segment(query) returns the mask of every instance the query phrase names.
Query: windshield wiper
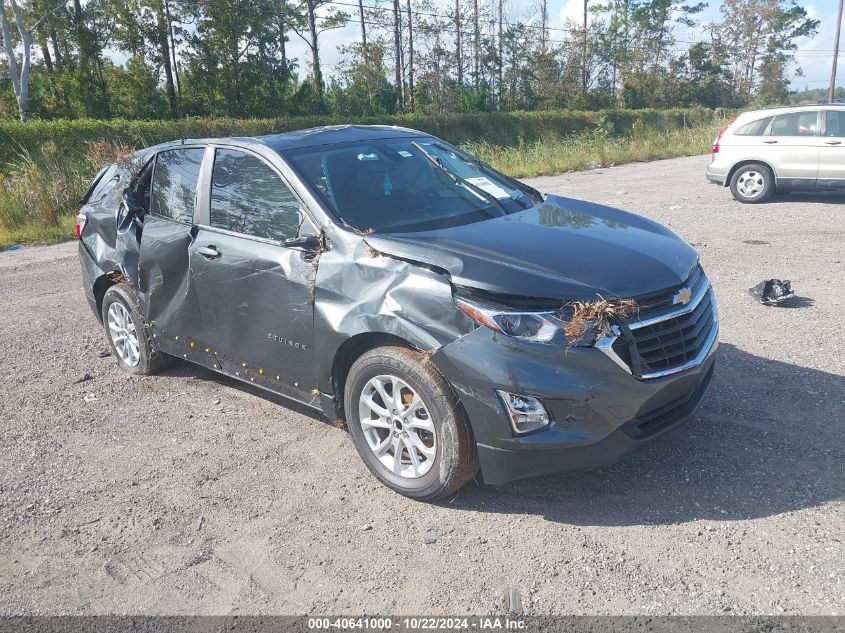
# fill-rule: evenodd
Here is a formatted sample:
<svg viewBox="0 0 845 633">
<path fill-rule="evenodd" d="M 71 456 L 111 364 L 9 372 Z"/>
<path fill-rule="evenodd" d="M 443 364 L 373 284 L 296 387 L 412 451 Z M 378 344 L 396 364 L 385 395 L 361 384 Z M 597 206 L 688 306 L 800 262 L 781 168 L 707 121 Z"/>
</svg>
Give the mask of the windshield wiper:
<svg viewBox="0 0 845 633">
<path fill-rule="evenodd" d="M 495 178 L 503 178 L 513 186 L 538 204 L 543 203 L 543 197 L 537 190 L 507 175 L 498 172 L 486 163 L 474 156 L 460 152 L 460 158 L 475 165 L 481 171 Z M 439 143 L 433 143 L 432 145 L 444 151 L 450 152 L 454 152 L 454 150 Z M 527 208 L 532 205 L 523 206 L 521 202 L 520 204 L 523 208 Z"/>
<path fill-rule="evenodd" d="M 498 199 L 493 195 L 463 178 L 446 167 L 440 158 L 433 155 L 416 142 L 410 144 L 421 153 L 428 161 L 447 175 L 457 184 L 459 184 L 496 206 L 503 216 L 508 215 L 508 212 Z"/>
</svg>

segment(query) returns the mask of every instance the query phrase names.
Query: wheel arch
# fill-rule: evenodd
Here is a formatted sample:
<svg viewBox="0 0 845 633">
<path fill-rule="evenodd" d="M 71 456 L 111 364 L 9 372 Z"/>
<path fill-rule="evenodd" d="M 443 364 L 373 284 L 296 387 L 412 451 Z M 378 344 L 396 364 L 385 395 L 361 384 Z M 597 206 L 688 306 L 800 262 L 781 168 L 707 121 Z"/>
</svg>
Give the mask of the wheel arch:
<svg viewBox="0 0 845 633">
<path fill-rule="evenodd" d="M 771 172 L 775 180 L 776 185 L 778 177 L 777 172 L 770 162 L 762 159 L 745 159 L 740 161 L 739 161 L 731 167 L 727 174 L 724 186 L 729 188 L 732 179 L 735 174 L 741 167 L 752 164 L 760 164 L 768 168 Z"/>
<path fill-rule="evenodd" d="M 102 305 L 105 294 L 110 287 L 120 282 L 123 278 L 122 272 L 114 270 L 101 275 L 94 281 L 92 289 L 94 298 L 96 302 L 97 311 L 97 315 L 102 323 Z"/>
<path fill-rule="evenodd" d="M 331 382 L 334 394 L 334 406 L 336 415 L 341 419 L 345 419 L 343 396 L 347 377 L 352 366 L 358 358 L 372 349 L 389 345 L 402 347 L 416 351 L 421 351 L 418 347 L 397 335 L 383 332 L 363 332 L 355 335 L 345 340 L 336 351 L 333 359 L 331 373 Z"/>
</svg>

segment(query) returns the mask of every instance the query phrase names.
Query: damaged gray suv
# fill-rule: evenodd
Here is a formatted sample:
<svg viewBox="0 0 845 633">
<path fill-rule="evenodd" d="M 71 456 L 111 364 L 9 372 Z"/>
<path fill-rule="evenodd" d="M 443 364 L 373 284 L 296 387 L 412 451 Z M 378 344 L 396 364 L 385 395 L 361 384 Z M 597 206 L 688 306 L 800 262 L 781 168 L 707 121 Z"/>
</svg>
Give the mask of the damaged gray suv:
<svg viewBox="0 0 845 633">
<path fill-rule="evenodd" d="M 441 140 L 415 131 L 389 127 L 340 126 L 253 138 L 183 140 L 145 149 L 101 171 L 86 196 L 76 224 L 85 290 L 121 369 L 138 374 L 155 373 L 168 357 L 178 357 L 319 409 L 330 419 L 344 419 L 364 463 L 387 487 L 415 499 L 433 500 L 455 492 L 480 470 L 486 483 L 501 484 L 520 478 L 609 463 L 692 417 L 713 379 L 718 324 L 714 293 L 693 249 L 666 228 L 641 217 L 583 201 L 541 194 Z"/>
</svg>

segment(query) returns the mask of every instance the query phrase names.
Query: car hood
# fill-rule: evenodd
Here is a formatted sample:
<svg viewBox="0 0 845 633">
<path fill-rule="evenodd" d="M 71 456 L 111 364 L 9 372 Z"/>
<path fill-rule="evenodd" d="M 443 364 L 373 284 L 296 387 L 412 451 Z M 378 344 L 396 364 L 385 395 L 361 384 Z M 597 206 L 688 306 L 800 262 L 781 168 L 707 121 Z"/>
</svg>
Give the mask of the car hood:
<svg viewBox="0 0 845 633">
<path fill-rule="evenodd" d="M 601 296 L 633 297 L 677 285 L 684 281 L 698 261 L 697 253 L 686 243 L 665 227 L 639 216 L 616 209 L 584 201 L 550 195 L 542 204 L 517 213 L 467 225 L 415 233 L 369 235 L 365 241 L 384 254 L 444 269 L 455 284 L 494 293 L 524 297 L 568 300 Z"/>
</svg>

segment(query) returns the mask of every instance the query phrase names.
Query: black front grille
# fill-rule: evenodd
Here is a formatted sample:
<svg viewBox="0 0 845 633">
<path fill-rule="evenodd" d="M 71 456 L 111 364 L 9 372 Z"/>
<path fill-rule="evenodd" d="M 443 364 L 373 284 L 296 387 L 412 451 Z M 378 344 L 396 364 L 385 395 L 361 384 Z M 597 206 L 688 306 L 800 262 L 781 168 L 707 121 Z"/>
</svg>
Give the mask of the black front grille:
<svg viewBox="0 0 845 633">
<path fill-rule="evenodd" d="M 698 266 L 684 287 L 690 288 L 693 299 L 705 292 L 699 303 L 690 311 L 683 314 L 676 313 L 684 307 L 671 303 L 678 289 L 662 292 L 659 301 L 656 297 L 651 304 L 640 303 L 644 308 L 640 314 L 640 321 L 622 329 L 622 334 L 613 345 L 614 352 L 630 367 L 636 376 L 641 377 L 651 374 L 673 370 L 690 362 L 701 354 L 716 324 L 716 315 L 712 292 L 708 290 L 709 282 Z M 648 325 L 639 325 L 642 321 L 659 318 L 663 313 L 667 317 Z"/>
<path fill-rule="evenodd" d="M 696 390 L 670 401 L 635 418 L 621 427 L 622 431 L 632 439 L 637 440 L 643 440 L 671 427 L 687 416 L 702 398 L 712 380 L 715 370 L 711 368 Z"/>
</svg>

